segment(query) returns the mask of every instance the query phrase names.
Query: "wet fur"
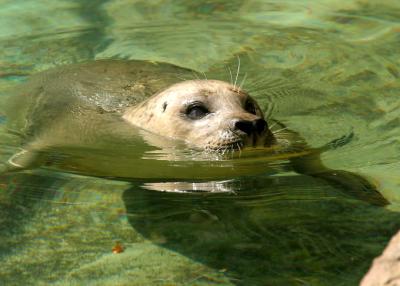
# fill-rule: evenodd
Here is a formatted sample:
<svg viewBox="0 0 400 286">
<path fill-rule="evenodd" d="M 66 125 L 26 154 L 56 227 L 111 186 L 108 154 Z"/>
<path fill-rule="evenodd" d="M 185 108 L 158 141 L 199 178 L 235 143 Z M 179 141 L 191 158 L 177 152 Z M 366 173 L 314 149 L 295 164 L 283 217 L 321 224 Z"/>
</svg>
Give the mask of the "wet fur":
<svg viewBox="0 0 400 286">
<path fill-rule="evenodd" d="M 10 126 L 21 135 L 22 149 L 10 158 L 1 171 L 16 171 L 38 167 L 49 161 L 42 156 L 46 148 L 63 144 L 72 145 L 88 144 L 101 140 L 102 134 L 99 130 L 106 132 L 116 132 L 118 137 L 118 131 L 104 128 L 110 121 L 121 130 L 129 130 L 130 124 L 120 119 L 126 110 L 133 108 L 128 114 L 133 116 L 131 120 L 140 125 L 149 124 L 149 130 L 153 130 L 151 123 L 157 116 L 171 111 L 171 101 L 145 101 L 152 95 L 180 81 L 177 75 L 189 71 L 172 65 L 137 61 L 98 61 L 89 63 L 67 66 L 47 71 L 36 76 L 21 89 L 28 94 L 22 93 L 15 97 L 16 107 L 10 110 L 19 110 L 8 115 L 11 122 L 24 122 L 23 126 Z M 371 183 L 359 175 L 345 171 L 328 169 L 321 161 L 320 154 L 332 148 L 333 144 L 317 148 L 310 148 L 299 134 L 286 128 L 283 124 L 272 120 L 268 123 L 275 126 L 271 130 L 270 138 L 265 137 L 266 143 L 278 146 L 277 151 L 287 155 L 292 167 L 296 172 L 321 179 L 351 195 L 375 205 L 383 206 L 388 203 Z M 224 128 L 220 129 L 221 133 L 214 136 L 203 134 L 195 140 L 203 140 L 199 146 L 207 146 L 222 153 L 238 151 L 244 146 L 238 143 L 238 137 Z M 236 74 L 232 92 L 240 92 L 240 88 L 237 84 L 239 70 Z M 163 75 L 160 79 L 159 73 L 162 66 Z M 134 110 L 141 111 L 136 114 Z"/>
</svg>

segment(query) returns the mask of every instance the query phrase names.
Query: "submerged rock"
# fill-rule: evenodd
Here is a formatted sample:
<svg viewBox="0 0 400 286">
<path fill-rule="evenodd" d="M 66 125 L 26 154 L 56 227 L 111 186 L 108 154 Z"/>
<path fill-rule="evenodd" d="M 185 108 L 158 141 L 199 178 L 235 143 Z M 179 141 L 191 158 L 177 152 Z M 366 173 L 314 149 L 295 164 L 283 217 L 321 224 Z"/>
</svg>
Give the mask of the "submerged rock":
<svg viewBox="0 0 400 286">
<path fill-rule="evenodd" d="M 377 257 L 374 261 L 370 269 L 361 282 L 360 286 L 377 286 L 381 285 L 390 286 L 395 286 L 400 285 L 400 230 L 391 240 L 389 244 L 384 251 L 381 256 Z"/>
</svg>

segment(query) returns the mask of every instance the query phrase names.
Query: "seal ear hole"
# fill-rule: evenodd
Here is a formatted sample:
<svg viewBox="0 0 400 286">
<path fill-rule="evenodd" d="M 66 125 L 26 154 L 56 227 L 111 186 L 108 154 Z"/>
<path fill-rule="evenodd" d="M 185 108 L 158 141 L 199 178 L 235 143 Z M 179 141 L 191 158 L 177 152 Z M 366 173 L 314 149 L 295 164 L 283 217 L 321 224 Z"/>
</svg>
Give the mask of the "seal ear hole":
<svg viewBox="0 0 400 286">
<path fill-rule="evenodd" d="M 166 103 L 168 102 L 164 102 L 162 106 L 163 110 L 164 113 L 166 109 L 168 104 Z"/>
<path fill-rule="evenodd" d="M 255 104 L 254 104 L 249 98 L 246 102 L 244 107 L 246 111 L 252 114 L 256 115 L 257 112 Z"/>
</svg>

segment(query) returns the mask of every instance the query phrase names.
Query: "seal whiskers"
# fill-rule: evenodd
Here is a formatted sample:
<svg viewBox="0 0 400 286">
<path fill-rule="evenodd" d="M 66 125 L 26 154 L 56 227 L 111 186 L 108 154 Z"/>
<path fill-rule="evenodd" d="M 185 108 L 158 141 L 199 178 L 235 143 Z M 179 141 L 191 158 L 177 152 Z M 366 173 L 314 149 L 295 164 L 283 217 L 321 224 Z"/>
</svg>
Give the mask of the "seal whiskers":
<svg viewBox="0 0 400 286">
<path fill-rule="evenodd" d="M 247 77 L 247 73 L 246 72 L 239 86 L 239 89 L 242 89 Z"/>
<path fill-rule="evenodd" d="M 276 130 L 270 131 L 275 135 L 276 135 L 283 131 L 288 129 L 289 128 L 285 127 L 278 130 Z"/>
<path fill-rule="evenodd" d="M 235 80 L 233 85 L 236 90 L 237 88 L 237 86 L 236 86 L 240 70 L 240 66 L 241 64 L 239 55 L 238 57 L 237 55 L 238 63 L 236 74 Z"/>
<path fill-rule="evenodd" d="M 229 66 L 227 66 L 230 76 L 230 84 L 234 85 L 233 84 L 233 79 L 232 72 Z"/>
</svg>

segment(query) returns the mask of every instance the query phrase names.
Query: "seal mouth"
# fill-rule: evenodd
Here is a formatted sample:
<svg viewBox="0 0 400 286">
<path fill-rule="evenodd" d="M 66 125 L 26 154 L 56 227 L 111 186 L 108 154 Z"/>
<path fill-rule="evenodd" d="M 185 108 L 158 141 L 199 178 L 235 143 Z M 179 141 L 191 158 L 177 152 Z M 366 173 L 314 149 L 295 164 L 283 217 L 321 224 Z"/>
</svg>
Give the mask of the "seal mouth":
<svg viewBox="0 0 400 286">
<path fill-rule="evenodd" d="M 236 152 L 240 152 L 245 149 L 253 149 L 268 148 L 275 144 L 275 139 L 271 131 L 266 134 L 252 134 L 248 135 L 242 134 L 238 134 L 233 132 L 226 135 L 222 136 L 216 140 L 211 140 L 204 146 L 200 146 L 200 148 L 206 151 L 211 153 L 228 154 L 232 154 Z"/>
<path fill-rule="evenodd" d="M 237 141 L 228 142 L 224 142 L 224 144 L 213 145 L 211 146 L 206 146 L 205 149 L 206 151 L 218 153 L 223 154 L 228 153 L 232 153 L 236 151 L 241 151 L 244 147 L 244 142 L 241 140 L 235 140 Z"/>
<path fill-rule="evenodd" d="M 257 138 L 257 136 L 253 136 L 248 138 L 239 139 L 227 142 L 222 142 L 219 144 L 211 144 L 205 147 L 204 150 L 215 153 L 223 154 L 227 154 L 236 152 L 240 152 L 245 149 L 250 149 L 269 148 L 274 145 L 275 145 L 276 141 L 273 135 L 271 138 L 268 136 L 264 138 Z"/>
</svg>

